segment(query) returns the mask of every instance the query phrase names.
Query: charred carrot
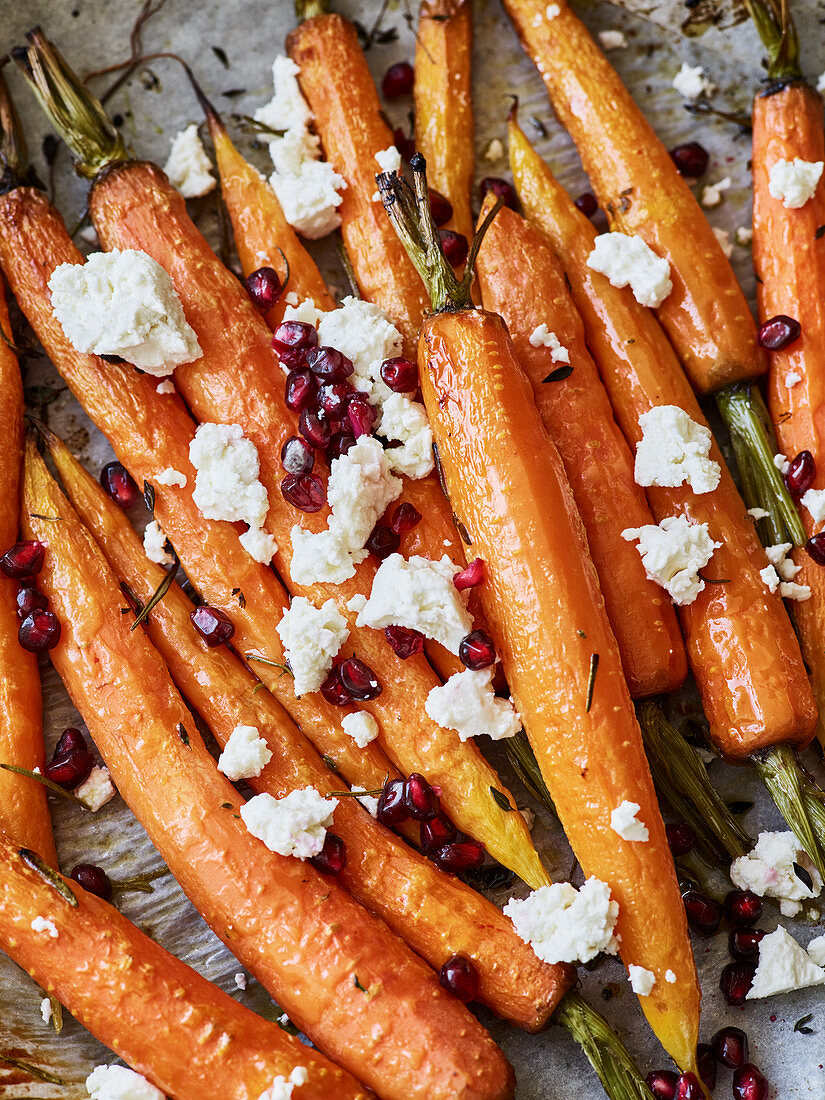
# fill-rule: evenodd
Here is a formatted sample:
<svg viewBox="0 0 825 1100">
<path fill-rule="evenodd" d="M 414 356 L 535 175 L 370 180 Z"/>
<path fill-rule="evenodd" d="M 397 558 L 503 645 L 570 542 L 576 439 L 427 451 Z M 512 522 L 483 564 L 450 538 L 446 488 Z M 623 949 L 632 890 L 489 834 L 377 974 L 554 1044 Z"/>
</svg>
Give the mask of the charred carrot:
<svg viewBox="0 0 825 1100">
<path fill-rule="evenodd" d="M 237 819 L 243 803 L 231 783 L 219 773 L 159 654 L 140 632 L 132 631 L 121 612 L 123 594 L 98 547 L 58 488 L 31 440 L 27 448 L 24 479 L 25 533 L 47 545 L 42 583 L 63 630 L 51 659 L 90 730 L 120 792 L 190 899 L 224 943 L 273 995 L 295 1023 L 331 1057 L 385 1097 L 511 1097 L 512 1073 L 501 1053 L 463 1005 L 440 988 L 434 974 L 382 923 L 362 909 L 339 885 L 303 861 L 268 851 Z M 48 524 L 38 515 L 58 516 L 61 522 Z"/>
<path fill-rule="evenodd" d="M 624 960 L 653 971 L 657 983 L 640 1002 L 655 1032 L 680 1067 L 694 1066 L 699 1016 L 699 989 L 676 876 L 632 704 L 580 520 L 558 453 L 547 435 L 503 321 L 497 315 L 473 308 L 469 293 L 472 263 L 460 284 L 445 261 L 427 207 L 426 175 L 422 158 L 414 156 L 415 200 L 404 182 L 388 174 L 378 178 L 389 217 L 430 291 L 434 313 L 426 320 L 419 345 L 419 366 L 423 393 L 438 444 L 452 506 L 469 531 L 489 572 L 481 597 L 507 679 L 561 821 L 584 872 L 607 882 L 619 906 L 618 930 Z M 611 829 L 611 812 L 626 799 L 636 804 L 650 834 L 646 844 L 628 841 Z M 661 980 L 669 968 L 677 980 L 669 984 Z"/>
<path fill-rule="evenodd" d="M 688 667 L 674 606 L 658 584 L 648 579 L 636 547 L 622 538 L 622 530 L 653 522 L 643 491 L 634 481 L 633 457 L 615 421 L 610 403 L 585 343 L 584 329 L 556 258 L 538 232 L 518 214 L 504 206 L 490 225 L 478 254 L 476 270 L 485 308 L 502 316 L 511 335 L 518 359 L 532 386 L 534 397 L 546 431 L 558 448 L 587 534 L 589 550 L 598 574 L 608 616 L 618 644 L 631 695 L 637 698 L 672 691 L 683 681 Z M 492 208 L 494 199 L 489 195 L 479 216 L 483 220 Z"/>
</svg>

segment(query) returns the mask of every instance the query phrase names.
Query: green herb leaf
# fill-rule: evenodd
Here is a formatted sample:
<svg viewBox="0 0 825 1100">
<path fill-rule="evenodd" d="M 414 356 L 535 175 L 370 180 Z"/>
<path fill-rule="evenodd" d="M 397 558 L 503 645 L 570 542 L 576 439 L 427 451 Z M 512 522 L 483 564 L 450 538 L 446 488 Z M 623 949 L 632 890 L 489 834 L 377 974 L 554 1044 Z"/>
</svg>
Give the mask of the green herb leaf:
<svg viewBox="0 0 825 1100">
<path fill-rule="evenodd" d="M 4 1054 L 0 1054 L 0 1063 L 6 1064 L 25 1072 L 35 1079 L 65 1087 L 69 1086 L 69 1082 L 59 1076 L 32 1064 L 12 1057 Z"/>
<path fill-rule="evenodd" d="M 151 612 L 162 600 L 171 586 L 178 568 L 179 560 L 173 548 L 172 552 L 173 562 L 169 567 L 162 581 L 147 603 L 138 613 L 130 630 L 134 631 L 140 624 L 146 620 Z"/>
<path fill-rule="evenodd" d="M 359 980 L 357 975 L 353 973 L 354 984 L 357 989 L 366 993 L 368 989 L 362 985 Z"/>
<path fill-rule="evenodd" d="M 144 479 L 143 495 L 145 504 L 147 509 L 150 513 L 154 514 L 155 500 L 155 490 L 151 483 L 145 480 Z"/>
<path fill-rule="evenodd" d="M 273 667 L 281 670 L 281 675 L 287 674 L 294 675 L 288 664 L 283 664 L 264 657 L 258 654 L 247 651 L 244 655 L 245 659 L 258 662 L 270 667 Z"/>
<path fill-rule="evenodd" d="M 88 810 L 88 805 L 84 800 L 62 787 L 45 776 L 15 765 L 0 763 L 0 769 L 6 770 L 14 773 L 19 774 L 38 782 L 54 793 L 59 795 Z"/>
<path fill-rule="evenodd" d="M 513 808 L 505 795 L 492 785 L 489 789 L 493 798 L 499 807 L 505 812 L 510 812 Z"/>
<path fill-rule="evenodd" d="M 792 1031 L 804 1034 L 814 1034 L 815 1030 L 806 1026 L 811 1020 L 814 1014 L 810 1013 L 797 1020 Z"/>
<path fill-rule="evenodd" d="M 54 871 L 34 852 L 26 848 L 21 848 L 18 852 L 18 856 L 27 867 L 39 874 L 41 878 L 73 908 L 78 908 L 79 904 L 74 894 L 59 875 Z"/>
<path fill-rule="evenodd" d="M 186 729 L 182 723 L 178 723 L 178 733 L 181 741 L 186 747 L 190 747 L 190 738 Z"/>
<path fill-rule="evenodd" d="M 600 657 L 598 653 L 591 654 L 586 696 L 586 705 L 585 710 L 587 714 L 590 710 L 592 705 L 596 678 L 598 670 Z"/>
<path fill-rule="evenodd" d="M 574 367 L 570 364 L 565 364 L 553 370 L 542 380 L 542 384 L 552 382 L 564 380 L 572 375 Z"/>
</svg>

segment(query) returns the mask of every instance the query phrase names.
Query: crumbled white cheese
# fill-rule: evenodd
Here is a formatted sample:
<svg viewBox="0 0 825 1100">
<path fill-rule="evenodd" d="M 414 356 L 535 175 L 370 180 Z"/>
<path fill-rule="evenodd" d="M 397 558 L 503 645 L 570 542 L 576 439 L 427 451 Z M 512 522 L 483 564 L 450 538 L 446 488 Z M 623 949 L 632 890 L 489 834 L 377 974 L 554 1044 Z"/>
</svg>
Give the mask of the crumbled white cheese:
<svg viewBox="0 0 825 1100">
<path fill-rule="evenodd" d="M 240 990 L 245 990 L 247 987 L 247 976 L 242 972 L 236 972 L 233 977 L 235 986 Z"/>
<path fill-rule="evenodd" d="M 401 445 L 387 449 L 385 453 L 391 468 L 395 472 L 416 480 L 428 475 L 434 467 L 433 450 L 433 436 L 425 408 L 420 402 L 413 401 L 403 394 L 392 393 L 382 402 L 380 419 L 376 427 L 376 432 L 389 441 L 400 441 Z"/>
<path fill-rule="evenodd" d="M 317 328 L 321 319 L 325 314 L 317 309 L 312 299 L 304 299 L 299 302 L 289 303 L 284 310 L 284 320 L 296 320 L 308 324 L 313 328 Z M 288 297 L 297 298 L 297 295 L 293 294 Z M 288 374 L 289 368 L 285 368 Z"/>
<path fill-rule="evenodd" d="M 816 86 L 816 90 L 821 93 L 825 93 L 825 72 L 823 72 L 818 79 Z"/>
<path fill-rule="evenodd" d="M 170 379 L 165 379 L 157 385 L 156 390 L 157 393 L 162 395 L 174 393 L 175 389 L 174 383 Z"/>
<path fill-rule="evenodd" d="M 694 493 L 701 494 L 712 492 L 719 484 L 721 473 L 720 465 L 709 457 L 712 444 L 712 435 L 707 427 L 693 421 L 683 409 L 673 405 L 653 407 L 638 418 L 643 434 L 636 451 L 634 474 L 636 483 L 641 486 L 675 487 L 686 482 Z"/>
<path fill-rule="evenodd" d="M 519 937 L 531 945 L 538 958 L 547 963 L 570 962 L 587 962 L 603 951 L 614 955 L 618 949 L 618 938 L 613 934 L 619 910 L 617 901 L 611 900 L 609 886 L 592 876 L 586 880 L 579 891 L 567 882 L 540 887 L 523 900 L 511 899 L 504 907 L 504 914 L 509 916 Z"/>
<path fill-rule="evenodd" d="M 258 1100 L 291 1100 L 293 1093 L 294 1087 L 306 1084 L 309 1078 L 308 1071 L 303 1067 L 295 1067 L 287 1080 L 281 1074 L 274 1078 L 271 1086 L 258 1096 Z"/>
<path fill-rule="evenodd" d="M 780 578 L 773 564 L 768 566 L 760 570 L 760 577 L 763 582 L 771 593 L 775 593 L 780 585 Z"/>
<path fill-rule="evenodd" d="M 784 927 L 779 926 L 775 931 L 765 936 L 760 942 L 758 963 L 751 987 L 745 999 L 756 999 L 812 986 L 825 984 L 825 969 L 817 965 L 809 955 L 790 935 Z"/>
<path fill-rule="evenodd" d="M 630 964 L 628 968 L 629 974 L 629 979 L 633 992 L 640 996 L 648 996 L 656 982 L 656 978 L 655 973 L 641 966 L 634 964 Z"/>
<path fill-rule="evenodd" d="M 726 177 L 714 184 L 705 185 L 702 192 L 701 203 L 702 207 L 711 208 L 717 206 L 722 202 L 723 196 L 723 192 L 730 189 L 732 185 L 732 181 L 730 177 Z"/>
<path fill-rule="evenodd" d="M 519 811 L 529 831 L 532 831 L 535 824 L 536 816 L 534 812 L 526 807 L 524 808 L 520 808 Z"/>
<path fill-rule="evenodd" d="M 613 29 L 598 31 L 598 37 L 603 50 L 625 49 L 628 45 L 627 39 L 622 31 Z"/>
<path fill-rule="evenodd" d="M 484 155 L 484 159 L 490 163 L 494 163 L 503 159 L 505 151 L 504 146 L 500 139 L 494 137 L 490 142 L 485 151 Z"/>
<path fill-rule="evenodd" d="M 239 542 L 246 552 L 256 561 L 263 564 L 269 564 L 272 558 L 279 548 L 276 539 L 263 528 L 251 527 L 239 537 Z"/>
<path fill-rule="evenodd" d="M 777 160 L 771 167 L 769 173 L 769 192 L 772 198 L 781 201 L 787 209 L 800 209 L 813 197 L 825 166 L 823 161 L 809 162 L 797 157 L 792 162 L 782 159 Z"/>
<path fill-rule="evenodd" d="M 758 507 L 755 507 L 747 509 L 747 514 L 757 521 L 769 517 L 770 513 L 765 509 Z"/>
<path fill-rule="evenodd" d="M 55 923 L 51 920 L 38 915 L 31 922 L 30 926 L 34 932 L 47 932 L 50 938 L 58 938 L 58 931 Z"/>
<path fill-rule="evenodd" d="M 683 62 L 681 68 L 672 82 L 673 88 L 686 99 L 695 100 L 704 95 L 711 96 L 715 90 L 714 85 L 705 78 L 701 66 L 692 67 Z"/>
<path fill-rule="evenodd" d="M 218 760 L 217 768 L 232 781 L 259 777 L 264 768 L 272 758 L 272 752 L 268 747 L 258 728 L 254 726 L 238 724 L 233 730 Z"/>
<path fill-rule="evenodd" d="M 53 1014 L 52 1003 L 49 997 L 44 997 L 41 1001 L 40 1006 L 40 1010 L 43 1022 L 47 1024 L 51 1021 Z"/>
<path fill-rule="evenodd" d="M 493 667 L 483 670 L 467 670 L 452 675 L 445 683 L 430 690 L 425 702 L 425 710 L 430 718 L 444 728 L 456 730 L 461 741 L 482 735 L 498 740 L 514 736 L 521 727 L 521 720 L 510 699 L 496 698 L 492 685 L 494 671 Z"/>
<path fill-rule="evenodd" d="M 182 306 L 168 273 L 145 252 L 130 250 L 91 253 L 85 264 L 64 263 L 57 266 L 49 279 L 52 309 L 67 338 L 78 351 L 103 355 L 117 355 L 157 378 L 171 374 L 177 365 L 199 359 L 202 353 L 196 334 L 186 320 Z"/>
<path fill-rule="evenodd" d="M 294 677 L 294 690 L 297 697 L 318 690 L 332 667 L 334 658 L 349 635 L 349 630 L 345 619 L 338 611 L 332 599 L 328 599 L 319 609 L 304 597 L 295 595 L 276 628 L 283 644 L 285 653 Z"/>
<path fill-rule="evenodd" d="M 640 809 L 640 804 L 625 800 L 611 812 L 610 824 L 612 830 L 625 840 L 635 842 L 649 842 L 649 831 L 645 824 L 638 819 L 637 815 Z"/>
<path fill-rule="evenodd" d="M 152 520 L 146 526 L 143 537 L 143 547 L 148 559 L 160 565 L 171 565 L 175 559 L 165 550 L 166 537 L 156 520 Z"/>
<path fill-rule="evenodd" d="M 376 719 L 366 711 L 358 711 L 345 715 L 342 720 L 342 729 L 354 740 L 358 747 L 363 748 L 378 737 L 379 729 Z"/>
<path fill-rule="evenodd" d="M 124 1066 L 114 1065 L 98 1065 L 86 1079 L 86 1089 L 91 1100 L 165 1100 L 165 1094 L 155 1087 L 143 1076 Z"/>
<path fill-rule="evenodd" d="M 798 602 L 805 602 L 812 597 L 812 593 L 810 587 L 805 585 L 801 585 L 795 582 L 784 582 L 780 582 L 779 591 L 782 598 L 794 600 Z"/>
<path fill-rule="evenodd" d="M 292 555 L 290 573 L 293 582 L 300 585 L 311 585 L 317 583 L 339 584 L 355 575 L 356 557 L 350 554 L 344 542 L 337 531 L 329 529 L 315 533 L 295 525 L 291 530 Z"/>
<path fill-rule="evenodd" d="M 725 257 L 729 259 L 732 255 L 733 251 L 733 247 L 730 239 L 730 235 L 728 230 L 713 226 L 712 231 Z"/>
<path fill-rule="evenodd" d="M 75 789 L 74 793 L 78 798 L 82 799 L 93 812 L 97 811 L 114 798 L 117 792 L 112 782 L 107 768 L 95 765 L 86 780 Z"/>
<path fill-rule="evenodd" d="M 815 523 L 819 524 L 825 521 L 825 489 L 809 489 L 801 496 L 801 503 L 809 512 Z"/>
<path fill-rule="evenodd" d="M 549 347 L 551 351 L 551 360 L 555 362 L 566 363 L 570 362 L 569 352 L 560 342 L 556 334 L 548 329 L 547 324 L 543 323 L 535 328 L 528 339 L 532 347 Z"/>
<path fill-rule="evenodd" d="M 216 181 L 211 172 L 212 166 L 200 138 L 196 124 L 192 124 L 176 134 L 173 139 L 168 158 L 164 167 L 164 171 L 172 185 L 187 199 L 205 195 L 215 189 Z"/>
<path fill-rule="evenodd" d="M 745 247 L 751 244 L 753 236 L 753 231 L 751 227 L 747 226 L 737 227 L 735 231 L 735 242 L 741 246 Z"/>
<path fill-rule="evenodd" d="M 638 302 L 656 309 L 671 292 L 670 266 L 667 260 L 658 256 L 639 235 L 630 236 L 619 232 L 608 232 L 597 236 L 594 241 L 594 247 L 587 259 L 587 265 L 592 269 L 606 276 L 612 285 L 619 288 L 629 286 Z"/>
<path fill-rule="evenodd" d="M 802 381 L 802 375 L 795 371 L 789 371 L 784 378 L 784 384 L 787 389 L 791 389 Z"/>
<path fill-rule="evenodd" d="M 779 453 L 773 456 L 773 461 L 775 466 L 784 476 L 788 472 L 790 463 L 785 454 Z"/>
<path fill-rule="evenodd" d="M 357 593 L 346 602 L 346 607 L 357 615 L 367 603 L 367 597 L 361 593 Z"/>
<path fill-rule="evenodd" d="M 401 155 L 398 149 L 394 144 L 384 149 L 375 154 L 375 160 L 378 164 L 380 173 L 384 174 L 391 173 L 398 173 L 401 168 Z M 377 189 L 372 196 L 373 201 L 381 201 L 381 197 L 380 193 Z"/>
<path fill-rule="evenodd" d="M 282 55 L 275 58 L 272 68 L 274 94 L 269 103 L 254 110 L 254 119 L 273 132 L 277 133 L 296 128 L 305 128 L 312 118 L 309 107 L 301 92 L 298 81 L 299 67 L 287 56 Z"/>
<path fill-rule="evenodd" d="M 801 901 L 819 896 L 823 884 L 818 872 L 792 832 L 761 832 L 751 852 L 733 861 L 730 870 L 730 876 L 734 885 L 741 889 L 748 889 L 761 896 L 779 899 L 781 913 L 787 916 L 795 916 L 802 910 Z M 795 872 L 794 863 L 802 867 L 810 876 L 814 889 L 810 889 Z"/>
<path fill-rule="evenodd" d="M 171 467 L 167 467 L 154 477 L 154 481 L 157 485 L 168 486 L 178 486 L 182 488 L 186 486 L 188 480 L 186 475 L 179 471 Z"/>
<path fill-rule="evenodd" d="M 795 564 L 789 556 L 793 548 L 791 543 L 782 543 L 771 546 L 765 547 L 765 553 L 770 564 L 767 568 L 760 571 L 760 576 L 771 592 L 776 592 L 777 586 L 781 597 L 803 602 L 812 597 L 810 587 L 794 583 L 793 579 L 800 571 L 802 567 Z"/>
<path fill-rule="evenodd" d="M 809 942 L 807 949 L 808 954 L 815 964 L 825 968 L 825 935 L 820 935 Z"/>
<path fill-rule="evenodd" d="M 677 605 L 683 606 L 693 602 L 706 585 L 697 573 L 709 563 L 715 549 L 722 545 L 710 537 L 707 524 L 691 524 L 682 516 L 665 517 L 658 525 L 648 525 L 635 529 L 625 529 L 621 536 L 628 541 L 638 540 L 638 549 L 648 578 L 661 585 Z"/>
<path fill-rule="evenodd" d="M 419 556 L 413 556 L 406 560 L 398 553 L 389 556 L 380 565 L 374 578 L 369 600 L 358 615 L 357 625 L 383 629 L 390 625 L 396 625 L 419 631 L 427 637 L 439 642 L 454 654 L 458 653 L 460 643 L 472 629 L 472 618 L 467 610 L 468 592 L 458 592 L 453 579 L 459 568 L 445 555 L 438 562 Z"/>
<path fill-rule="evenodd" d="M 322 849 L 327 829 L 331 824 L 338 799 L 325 798 L 313 786 L 294 790 L 279 800 L 266 793 L 256 795 L 241 807 L 240 814 L 249 832 L 263 842 L 270 850 L 282 855 L 306 859 L 319 854 Z"/>
<path fill-rule="evenodd" d="M 665 979 L 668 984 L 673 984 L 677 981 L 677 977 L 674 971 L 670 969 L 667 969 L 665 975 Z"/>
<path fill-rule="evenodd" d="M 373 817 L 377 817 L 379 798 L 375 796 L 367 794 L 365 788 L 355 787 L 351 787 L 351 793 L 357 796 L 357 800 Z"/>
<path fill-rule="evenodd" d="M 551 21 L 560 15 L 560 6 L 555 3 L 550 3 L 545 10 L 546 20 Z"/>
</svg>

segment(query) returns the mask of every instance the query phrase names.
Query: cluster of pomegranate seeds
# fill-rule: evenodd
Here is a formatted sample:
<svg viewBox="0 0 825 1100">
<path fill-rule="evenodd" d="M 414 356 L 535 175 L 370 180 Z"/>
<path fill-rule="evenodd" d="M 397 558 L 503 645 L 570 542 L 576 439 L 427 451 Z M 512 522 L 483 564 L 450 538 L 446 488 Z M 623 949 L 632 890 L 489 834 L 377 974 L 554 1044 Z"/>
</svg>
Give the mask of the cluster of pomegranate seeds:
<svg viewBox="0 0 825 1100">
<path fill-rule="evenodd" d="M 382 692 L 383 688 L 372 669 L 357 657 L 350 657 L 333 667 L 320 689 L 325 699 L 333 705 L 345 706 L 354 701 L 367 701 L 377 698 Z"/>
<path fill-rule="evenodd" d="M 131 506 L 137 501 L 140 494 L 135 481 L 120 462 L 112 462 L 103 467 L 100 474 L 100 483 L 109 496 L 124 509 Z"/>
<path fill-rule="evenodd" d="M 329 875 L 339 875 L 346 865 L 346 851 L 344 841 L 337 835 L 328 831 L 325 836 L 323 847 L 319 854 L 310 858 L 309 862 L 321 873 Z"/>
<path fill-rule="evenodd" d="M 28 577 L 36 575 L 42 570 L 45 559 L 45 545 L 37 540 L 21 540 L 8 549 L 0 558 L 0 570 L 8 577 L 21 581 Z"/>
<path fill-rule="evenodd" d="M 414 71 L 412 65 L 405 60 L 392 65 L 387 70 L 382 80 L 382 93 L 384 98 L 392 100 L 412 93 L 414 82 Z"/>
<path fill-rule="evenodd" d="M 675 1100 L 678 1076 L 675 1072 L 668 1070 L 659 1070 L 648 1073 L 645 1082 L 656 1100 Z"/>
<path fill-rule="evenodd" d="M 490 190 L 496 198 L 502 198 L 505 205 L 514 210 L 519 210 L 519 203 L 515 190 L 509 182 L 501 178 L 493 177 L 485 177 L 481 182 L 479 186 L 481 202 Z"/>
<path fill-rule="evenodd" d="M 592 218 L 598 209 L 598 204 L 594 195 L 590 192 L 584 192 L 577 197 L 574 201 L 576 208 L 588 218 Z"/>
<path fill-rule="evenodd" d="M 424 644 L 424 635 L 419 631 L 396 625 L 391 625 L 385 628 L 384 634 L 388 643 L 398 657 L 405 660 L 414 655 L 423 652 Z"/>
<path fill-rule="evenodd" d="M 100 867 L 90 864 L 79 864 L 72 869 L 70 877 L 82 887 L 85 891 L 103 899 L 108 902 L 112 896 L 112 884 L 107 874 Z"/>
<path fill-rule="evenodd" d="M 194 609 L 190 614 L 190 620 L 200 636 L 209 648 L 214 648 L 229 642 L 233 636 L 235 631 L 234 625 L 228 615 L 220 609 L 206 605 L 202 605 Z"/>
<path fill-rule="evenodd" d="M 724 915 L 729 922 L 744 925 L 751 925 L 757 922 L 762 915 L 763 907 L 761 898 L 750 890 L 732 890 L 726 895 L 724 903 Z"/>
<path fill-rule="evenodd" d="M 816 564 L 821 565 L 825 565 L 825 530 L 814 535 L 806 542 L 805 547 L 807 553 Z"/>
<path fill-rule="evenodd" d="M 739 961 L 753 961 L 758 959 L 759 945 L 766 933 L 762 930 L 743 927 L 735 927 L 730 929 L 728 942 L 729 952 L 733 958 Z"/>
<path fill-rule="evenodd" d="M 285 441 L 281 449 L 281 462 L 285 471 L 290 474 L 311 473 L 315 460 L 315 453 L 306 441 L 293 435 Z"/>
<path fill-rule="evenodd" d="M 429 188 L 429 197 L 430 209 L 434 224 L 438 227 L 444 226 L 451 218 L 453 214 L 453 208 L 448 198 L 433 188 Z"/>
<path fill-rule="evenodd" d="M 752 985 L 756 967 L 753 962 L 733 962 L 725 966 L 720 977 L 719 986 L 727 1003 L 732 1006 L 739 1006 L 743 1004 Z"/>
<path fill-rule="evenodd" d="M 683 896 L 684 903 L 688 921 L 692 928 L 703 936 L 713 935 L 718 929 L 723 915 L 723 907 L 719 902 L 695 890 L 688 890 Z"/>
<path fill-rule="evenodd" d="M 61 628 L 60 623 L 54 613 L 46 609 L 39 608 L 32 611 L 23 619 L 18 630 L 18 641 L 22 648 L 30 652 L 39 652 L 52 649 L 58 644 L 61 634 Z"/>
<path fill-rule="evenodd" d="M 438 232 L 445 258 L 454 267 L 460 266 L 466 261 L 469 251 L 469 245 L 466 237 L 454 231 L 440 228 Z"/>
<path fill-rule="evenodd" d="M 400 548 L 400 537 L 390 526 L 379 524 L 372 531 L 365 544 L 365 548 L 378 560 L 384 560 Z"/>
<path fill-rule="evenodd" d="M 714 1089 L 717 1079 L 717 1063 L 715 1054 L 713 1048 L 709 1044 L 701 1043 L 697 1047 L 696 1060 L 699 1076 L 708 1089 Z"/>
<path fill-rule="evenodd" d="M 416 508 L 411 504 L 405 502 L 399 505 L 395 510 L 390 525 L 393 531 L 400 536 L 406 534 L 420 523 L 422 517 Z"/>
<path fill-rule="evenodd" d="M 289 474 L 282 480 L 280 488 L 285 499 L 296 508 L 307 513 L 313 513 L 319 511 L 326 502 L 326 490 L 322 480 L 313 474 Z"/>
<path fill-rule="evenodd" d="M 477 629 L 468 634 L 459 645 L 459 658 L 468 669 L 475 670 L 483 670 L 496 662 L 496 653 L 494 643 L 485 630 Z"/>
<path fill-rule="evenodd" d="M 711 1039 L 711 1046 L 718 1061 L 729 1068 L 737 1068 L 744 1065 L 748 1060 L 749 1047 L 746 1033 L 738 1028 L 731 1026 L 718 1030 Z"/>
<path fill-rule="evenodd" d="M 477 970 L 472 961 L 461 955 L 454 955 L 445 962 L 439 972 L 439 984 L 464 1003 L 468 1003 L 477 999 L 479 987 L 479 976 Z"/>
<path fill-rule="evenodd" d="M 88 777 L 94 765 L 94 759 L 88 750 L 84 735 L 75 727 L 68 727 L 63 732 L 55 748 L 52 759 L 45 772 L 46 778 L 66 789 L 72 789 L 83 783 Z"/>
<path fill-rule="evenodd" d="M 401 127 L 396 127 L 393 132 L 393 138 L 394 144 L 403 158 L 409 163 L 416 150 L 414 138 L 406 133 Z"/>
<path fill-rule="evenodd" d="M 250 273 L 245 280 L 245 286 L 250 298 L 255 306 L 263 312 L 267 312 L 279 300 L 283 287 L 277 273 L 272 267 L 264 266 Z"/>
<path fill-rule="evenodd" d="M 21 621 L 18 630 L 18 641 L 21 647 L 30 652 L 38 652 L 55 648 L 61 636 L 61 627 L 57 618 L 48 608 L 48 599 L 37 590 L 34 577 L 41 572 L 45 559 L 45 545 L 37 540 L 21 540 L 9 548 L 0 558 L 0 571 L 8 577 L 19 581 L 20 585 L 16 598 L 18 617 Z"/>
<path fill-rule="evenodd" d="M 684 822 L 674 825 L 670 824 L 666 825 L 666 833 L 668 844 L 675 859 L 687 854 L 694 847 L 696 840 L 696 834 L 690 825 Z"/>
<path fill-rule="evenodd" d="M 768 1097 L 769 1089 L 767 1081 L 755 1065 L 748 1063 L 736 1069 L 733 1076 L 732 1089 L 735 1100 L 764 1100 Z"/>
<path fill-rule="evenodd" d="M 790 493 L 795 496 L 800 497 L 812 486 L 816 476 L 816 463 L 810 451 L 803 450 L 796 455 L 790 462 L 785 478 L 786 485 Z"/>
<path fill-rule="evenodd" d="M 454 575 L 453 582 L 458 592 L 479 586 L 482 582 L 484 578 L 484 564 L 482 559 L 478 558 L 471 562 L 462 570 Z"/>
<path fill-rule="evenodd" d="M 697 142 L 689 142 L 675 147 L 670 151 L 670 155 L 680 174 L 684 177 L 692 179 L 697 179 L 705 173 L 709 160 L 709 155 L 706 149 Z"/>
<path fill-rule="evenodd" d="M 395 357 L 382 361 L 380 374 L 383 381 L 393 392 L 402 393 L 412 393 L 418 388 L 418 369 L 415 363 L 403 357 Z"/>
<path fill-rule="evenodd" d="M 797 320 L 785 315 L 778 315 L 766 321 L 759 327 L 757 339 L 760 346 L 773 351 L 783 350 L 799 338 L 801 331 L 801 326 Z"/>
</svg>

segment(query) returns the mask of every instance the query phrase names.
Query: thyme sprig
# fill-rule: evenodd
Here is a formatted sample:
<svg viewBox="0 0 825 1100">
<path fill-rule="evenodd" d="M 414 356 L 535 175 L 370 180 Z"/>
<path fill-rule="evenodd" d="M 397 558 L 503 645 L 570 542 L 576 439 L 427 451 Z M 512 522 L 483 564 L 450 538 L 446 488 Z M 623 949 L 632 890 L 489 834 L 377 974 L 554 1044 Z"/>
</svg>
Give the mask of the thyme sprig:
<svg viewBox="0 0 825 1100">
<path fill-rule="evenodd" d="M 29 778 L 41 784 L 54 793 L 59 795 L 87 809 L 90 806 L 82 799 L 45 776 L 22 767 L 6 763 L 0 763 L 0 769 L 12 772 Z"/>
</svg>

